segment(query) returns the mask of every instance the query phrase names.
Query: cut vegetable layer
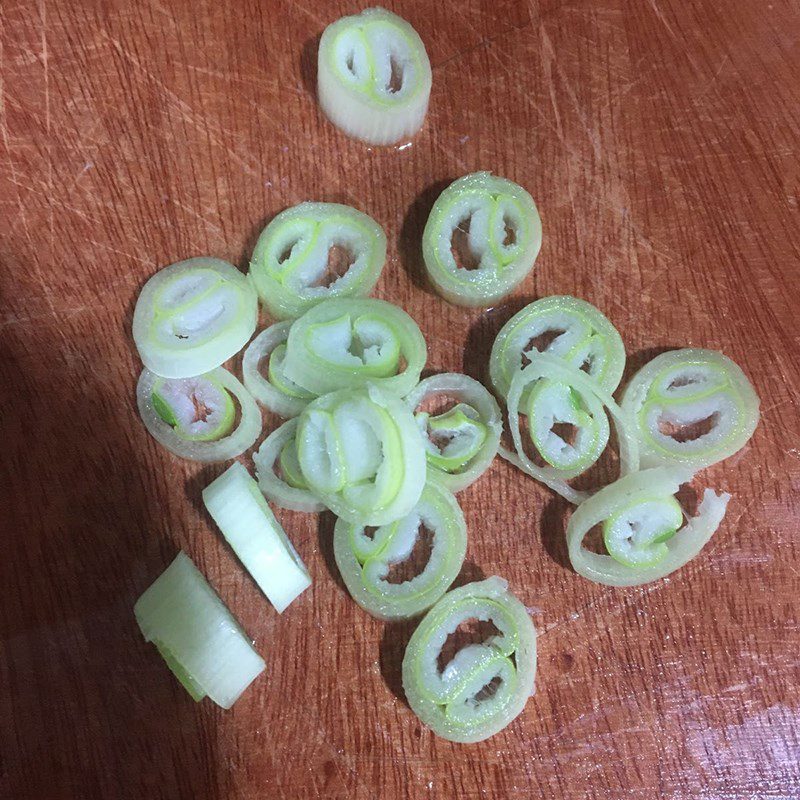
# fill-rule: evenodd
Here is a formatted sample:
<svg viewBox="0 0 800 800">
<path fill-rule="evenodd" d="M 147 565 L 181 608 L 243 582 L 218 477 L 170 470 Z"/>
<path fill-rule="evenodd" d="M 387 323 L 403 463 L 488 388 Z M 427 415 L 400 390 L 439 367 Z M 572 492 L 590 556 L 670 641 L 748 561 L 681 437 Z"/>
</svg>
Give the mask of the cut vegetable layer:
<svg viewBox="0 0 800 800">
<path fill-rule="evenodd" d="M 136 620 L 146 640 L 154 643 L 170 669 L 197 702 L 206 695 L 223 708 L 230 708 L 242 693 L 265 668 L 265 664 L 233 617 L 188 556 L 181 552 L 164 572 L 141 596 L 134 607 Z"/>
<path fill-rule="evenodd" d="M 312 584 L 309 574 L 280 524 L 276 519 L 254 480 L 240 463 L 235 463 L 203 490 L 203 502 L 237 556 L 275 608 L 280 613 L 302 592 Z"/>
</svg>

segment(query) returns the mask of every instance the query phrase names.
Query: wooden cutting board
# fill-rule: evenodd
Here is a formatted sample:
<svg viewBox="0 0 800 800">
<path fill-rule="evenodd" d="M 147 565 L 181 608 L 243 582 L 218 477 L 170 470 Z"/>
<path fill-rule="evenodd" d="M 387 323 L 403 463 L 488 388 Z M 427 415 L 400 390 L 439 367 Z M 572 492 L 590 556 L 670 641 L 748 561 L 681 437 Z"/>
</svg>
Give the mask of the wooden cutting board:
<svg viewBox="0 0 800 800">
<path fill-rule="evenodd" d="M 798 657 L 800 426 L 798 407 L 800 6 L 792 0 L 601 0 L 388 3 L 419 30 L 435 68 L 428 123 L 409 148 L 373 150 L 345 138 L 322 117 L 314 98 L 316 43 L 325 25 L 358 4 L 326 1 L 282 2 L 3 0 L 0 103 L 1 287 L 0 334 L 3 552 L 0 561 L 0 797 L 22 798 L 226 798 L 787 798 L 800 796 Z M 200 505 L 200 490 L 221 470 L 178 461 L 149 438 L 135 412 L 134 387 L 140 366 L 129 335 L 137 290 L 161 265 L 207 253 L 246 267 L 257 233 L 279 210 L 306 199 L 340 201 L 367 211 L 386 227 L 390 255 L 376 294 L 403 306 L 419 321 L 430 347 L 429 367 L 484 378 L 493 335 L 514 310 L 538 295 L 575 294 L 599 306 L 623 333 L 631 371 L 662 349 L 690 345 L 721 349 L 743 366 L 762 398 L 762 424 L 743 452 L 703 474 L 701 482 L 734 494 L 724 525 L 701 556 L 672 577 L 641 589 L 614 590 L 591 584 L 570 570 L 563 543 L 567 504 L 500 461 L 461 498 L 471 533 L 463 579 L 502 574 L 530 609 L 541 635 L 537 692 L 518 721 L 483 745 L 459 746 L 435 739 L 404 703 L 398 671 L 412 625 L 383 625 L 364 614 L 348 597 L 332 563 L 330 516 L 279 513 L 314 577 L 314 586 L 281 617 L 272 610 L 222 541 Z M 465 311 L 442 302 L 426 288 L 420 255 L 420 232 L 433 201 L 447 181 L 479 169 L 493 170 L 529 188 L 542 212 L 545 242 L 534 273 L 511 299 L 488 311 Z M 256 642 L 269 667 L 230 712 L 190 701 L 137 631 L 132 603 L 181 548 L 191 555 Z"/>
</svg>

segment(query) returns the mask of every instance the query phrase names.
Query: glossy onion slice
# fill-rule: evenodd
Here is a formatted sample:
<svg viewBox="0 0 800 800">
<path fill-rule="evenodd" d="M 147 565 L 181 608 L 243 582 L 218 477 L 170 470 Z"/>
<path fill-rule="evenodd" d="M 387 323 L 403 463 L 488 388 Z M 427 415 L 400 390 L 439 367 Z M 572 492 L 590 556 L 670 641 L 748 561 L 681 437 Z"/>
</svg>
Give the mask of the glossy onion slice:
<svg viewBox="0 0 800 800">
<path fill-rule="evenodd" d="M 271 315 L 279 319 L 296 318 L 324 299 L 335 296 L 350 297 L 368 295 L 377 282 L 386 259 L 386 236 L 380 225 L 367 215 L 348 206 L 331 203 L 306 202 L 281 212 L 267 226 L 258 239 L 250 266 L 250 275 L 260 298 Z M 335 258 L 346 259 L 346 270 L 326 286 L 323 282 Z"/>
<path fill-rule="evenodd" d="M 154 643 L 170 669 L 194 700 L 198 701 L 207 696 L 223 708 L 230 708 L 242 693 L 265 668 L 264 662 L 229 611 L 187 555 L 181 551 L 171 564 L 142 595 L 134 606 L 135 617 L 145 639 Z"/>
<path fill-rule="evenodd" d="M 251 396 L 237 378 L 223 368 L 217 368 L 204 375 L 181 379 L 165 379 L 145 369 L 140 376 L 137 387 L 137 402 L 140 415 L 149 433 L 162 445 L 179 457 L 206 462 L 227 460 L 236 457 L 252 446 L 261 431 L 262 421 L 260 410 Z M 240 407 L 240 420 L 234 429 L 236 411 L 231 394 L 237 399 Z"/>
<path fill-rule="evenodd" d="M 706 489 L 695 516 L 683 524 L 683 511 L 674 496 L 680 486 L 693 478 L 692 471 L 684 467 L 671 466 L 653 468 L 630 474 L 602 489 L 579 506 L 573 514 L 566 529 L 570 560 L 577 573 L 595 582 L 613 586 L 636 586 L 659 579 L 677 570 L 697 555 L 717 529 L 725 514 L 730 495 Z M 597 524 L 603 524 L 604 539 L 609 555 L 595 553 L 581 546 L 586 534 Z"/>
<path fill-rule="evenodd" d="M 300 414 L 296 433 L 297 453 L 302 474 L 309 487 L 330 510 L 349 522 L 371 526 L 387 524 L 407 515 L 419 500 L 425 481 L 425 453 L 423 441 L 410 410 L 397 396 L 371 385 L 362 389 L 333 392 L 315 400 Z"/>
<path fill-rule="evenodd" d="M 318 96 L 321 107 L 331 122 L 350 136 L 375 145 L 395 144 L 410 138 L 422 127 L 427 110 L 432 80 L 430 63 L 423 43 L 412 26 L 395 14 L 379 8 L 370 8 L 357 15 L 343 17 L 326 28 L 321 38 L 318 54 Z"/>
<path fill-rule="evenodd" d="M 443 191 L 433 206 L 423 234 L 423 256 L 428 273 L 439 294 L 452 303 L 468 306 L 488 306 L 510 293 L 530 272 L 541 247 L 542 231 L 539 215 L 533 199 L 523 188 L 509 180 L 494 176 L 487 172 L 478 172 L 458 179 Z M 461 244 L 456 237 L 462 237 L 471 257 L 472 265 L 459 264 L 454 254 Z"/>
<path fill-rule="evenodd" d="M 759 421 L 759 399 L 747 378 L 737 365 L 719 352 L 702 349 L 682 349 L 661 354 L 647 364 L 632 378 L 623 395 L 622 407 L 634 424 L 640 442 L 643 465 L 678 464 L 697 470 L 714 464 L 736 453 L 749 441 Z"/>
<path fill-rule="evenodd" d="M 158 375 L 170 378 L 185 378 L 205 373 L 219 366 L 242 348 L 255 330 L 258 312 L 257 296 L 247 277 L 227 262 L 215 258 L 199 257 L 174 264 L 163 269 L 148 280 L 137 299 L 133 320 L 133 337 L 142 360 L 147 368 Z"/>
<path fill-rule="evenodd" d="M 550 296 L 531 303 L 511 318 L 502 328 L 494 342 L 490 359 L 490 379 L 498 394 L 503 397 L 507 396 L 514 375 L 528 363 L 530 353 L 541 351 L 561 358 L 577 369 L 584 369 L 609 394 L 614 392 L 620 382 L 625 366 L 625 350 L 619 333 L 602 313 L 589 303 L 570 296 Z"/>
<path fill-rule="evenodd" d="M 400 308 L 384 301 L 372 298 L 364 299 L 332 298 L 316 306 L 293 323 L 289 332 L 283 374 L 297 385 L 318 395 L 344 388 L 352 388 L 371 383 L 402 397 L 416 385 L 427 357 L 426 343 L 415 321 Z"/>
<path fill-rule="evenodd" d="M 482 384 L 467 376 L 454 373 L 445 373 L 431 376 L 421 381 L 406 398 L 406 402 L 414 411 L 432 397 L 445 396 L 455 399 L 458 403 L 446 412 L 434 415 L 419 410 L 414 416 L 425 438 L 428 471 L 454 493 L 468 487 L 487 470 L 498 450 L 502 428 L 502 416 L 497 402 Z"/>
<path fill-rule="evenodd" d="M 468 743 L 481 741 L 499 732 L 520 714 L 533 691 L 536 666 L 536 631 L 526 609 L 508 590 L 506 581 L 497 576 L 449 591 L 428 613 L 414 632 L 406 649 L 402 667 L 403 686 L 409 703 L 416 715 L 438 735 L 450 741 Z M 440 654 L 449 636 L 468 620 L 491 621 L 500 632 L 481 643 L 464 646 L 441 671 L 438 665 Z"/>
<path fill-rule="evenodd" d="M 392 523 L 379 527 L 372 538 L 366 535 L 365 526 L 338 519 L 334 533 L 334 554 L 338 568 L 353 599 L 373 616 L 388 620 L 406 619 L 424 612 L 439 600 L 459 573 L 466 553 L 467 533 L 463 514 L 454 496 L 435 479 L 431 479 L 426 485 L 418 502 L 408 515 Z M 391 567 L 407 560 L 417 544 L 423 526 L 433 533 L 429 559 L 422 572 L 409 580 L 394 583 L 388 579 Z"/>
</svg>

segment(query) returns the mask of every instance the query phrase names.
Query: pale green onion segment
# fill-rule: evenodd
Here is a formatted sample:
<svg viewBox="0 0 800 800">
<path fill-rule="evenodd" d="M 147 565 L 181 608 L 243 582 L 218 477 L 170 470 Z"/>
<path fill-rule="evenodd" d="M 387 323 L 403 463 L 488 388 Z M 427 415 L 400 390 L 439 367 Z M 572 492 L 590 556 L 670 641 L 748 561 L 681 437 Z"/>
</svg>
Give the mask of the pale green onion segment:
<svg viewBox="0 0 800 800">
<path fill-rule="evenodd" d="M 187 555 L 181 551 L 171 564 L 142 595 L 134 606 L 135 617 L 145 639 L 154 643 L 170 669 L 197 702 L 207 696 L 223 708 L 230 708 L 249 685 L 265 669 L 265 664 L 229 611 Z"/>
<path fill-rule="evenodd" d="M 350 136 L 375 145 L 395 144 L 411 137 L 422 127 L 427 109 L 432 81 L 431 66 L 423 43 L 411 25 L 393 13 L 373 7 L 357 15 L 344 17 L 327 27 L 321 38 L 318 54 L 318 96 L 321 107 L 330 121 Z"/>
<path fill-rule="evenodd" d="M 170 378 L 185 378 L 205 373 L 219 366 L 242 348 L 255 330 L 258 313 L 257 295 L 247 277 L 227 262 L 214 258 L 198 257 L 171 265 L 156 273 L 144 286 L 137 300 L 133 320 L 133 337 L 142 360 L 147 368 L 158 375 Z"/>
<path fill-rule="evenodd" d="M 568 551 L 572 565 L 579 574 L 597 583 L 614 586 L 636 586 L 659 579 L 677 570 L 697 555 L 718 528 L 725 514 L 730 495 L 706 489 L 695 516 L 683 524 L 683 513 L 674 496 L 681 485 L 692 479 L 692 470 L 682 466 L 662 466 L 633 473 L 602 489 L 579 506 L 573 514 L 567 528 Z M 608 555 L 593 552 L 581 546 L 586 534 L 597 524 L 602 524 Z"/>
<path fill-rule="evenodd" d="M 323 511 L 325 507 L 309 489 L 301 471 L 297 454 L 295 438 L 297 427 L 297 419 L 291 419 L 269 434 L 253 456 L 259 487 L 265 496 L 279 506 L 296 511 L 313 512 Z M 276 472 L 276 464 L 279 468 L 281 475 Z"/>
<path fill-rule="evenodd" d="M 328 508 L 347 521 L 365 525 L 384 525 L 407 515 L 418 501 L 425 482 L 425 451 L 423 441 L 410 410 L 400 398 L 371 385 L 364 388 L 330 393 L 315 400 L 300 414 L 296 435 L 297 453 L 302 474 L 309 487 Z"/>
<path fill-rule="evenodd" d="M 331 298 L 312 308 L 292 324 L 289 334 L 283 372 L 287 378 L 308 391 L 319 395 L 340 389 L 356 387 L 371 383 L 401 396 L 406 395 L 417 383 L 427 356 L 425 340 L 413 319 L 401 309 L 387 302 L 371 298 L 363 299 Z"/>
<path fill-rule="evenodd" d="M 202 493 L 204 504 L 238 557 L 259 587 L 280 614 L 296 597 L 312 584 L 309 574 L 282 527 L 273 514 L 256 483 L 245 468 L 236 462 L 205 488 Z"/>
<path fill-rule="evenodd" d="M 438 292 L 449 302 L 467 306 L 487 306 L 507 295 L 528 275 L 540 250 L 542 239 L 541 221 L 534 201 L 524 189 L 511 181 L 485 172 L 478 172 L 459 179 L 446 188 L 434 204 L 423 234 L 423 256 L 428 273 Z M 462 236 L 474 265 L 459 264 L 453 252 L 459 252 L 458 236 Z"/>
<path fill-rule="evenodd" d="M 631 380 L 623 395 L 622 407 L 634 425 L 641 444 L 643 465 L 680 464 L 695 470 L 712 465 L 736 453 L 749 441 L 759 421 L 759 399 L 744 373 L 733 361 L 716 351 L 692 348 L 663 353 L 644 366 Z"/>
<path fill-rule="evenodd" d="M 242 364 L 244 385 L 255 399 L 271 411 L 285 418 L 296 417 L 315 395 L 295 384 L 285 376 L 283 366 L 285 362 L 286 344 L 291 323 L 285 320 L 264 330 L 249 344 L 244 353 Z M 264 359 L 269 359 L 267 377 L 263 376 L 260 366 Z"/>
<path fill-rule="evenodd" d="M 279 319 L 296 318 L 324 299 L 335 296 L 359 297 L 368 295 L 377 282 L 386 258 L 386 236 L 380 225 L 367 215 L 348 206 L 331 203 L 306 202 L 282 212 L 269 223 L 258 239 L 250 265 L 250 275 L 261 300 L 272 316 Z M 338 256 L 347 260 L 347 270 L 325 286 L 330 260 Z"/>
<path fill-rule="evenodd" d="M 533 691 L 536 666 L 536 631 L 526 609 L 508 590 L 506 581 L 497 576 L 449 591 L 428 613 L 414 632 L 406 649 L 402 667 L 403 686 L 410 706 L 417 716 L 438 735 L 450 741 L 468 743 L 481 741 L 499 732 L 520 714 Z M 469 620 L 493 623 L 499 632 L 478 643 L 464 646 L 441 671 L 438 664 L 440 654 L 449 636 Z"/>
<path fill-rule="evenodd" d="M 405 398 L 410 408 L 416 411 L 415 417 L 424 437 L 429 472 L 454 493 L 468 487 L 487 470 L 498 450 L 502 428 L 502 416 L 497 402 L 482 384 L 467 376 L 453 373 L 432 375 L 423 380 Z M 435 415 L 416 410 L 428 400 L 439 396 L 455 400 L 457 404 L 443 413 Z"/>
<path fill-rule="evenodd" d="M 262 423 L 261 412 L 251 396 L 237 378 L 223 368 L 217 368 L 204 375 L 180 379 L 165 379 L 145 369 L 140 376 L 137 387 L 137 402 L 140 415 L 149 433 L 171 452 L 183 458 L 200 461 L 221 461 L 234 458 L 252 446 L 261 431 Z M 234 429 L 236 410 L 231 394 L 239 402 L 240 420 Z"/>
<path fill-rule="evenodd" d="M 590 376 L 548 353 L 530 353 L 530 363 L 513 377 L 507 399 L 509 425 L 516 451 L 514 454 L 500 446 L 499 454 L 576 505 L 587 499 L 590 493 L 572 488 L 567 482 L 581 474 L 596 461 L 608 442 L 609 428 L 606 411 L 614 421 L 619 447 L 621 476 L 636 471 L 639 464 L 638 443 L 628 419 L 607 392 Z M 525 451 L 519 420 L 519 413 L 527 413 L 530 438 L 542 457 L 549 463 L 543 467 L 536 465 Z M 571 446 L 553 430 L 553 425 L 560 422 L 568 422 L 577 428 L 576 440 Z M 519 408 L 525 397 L 529 398 L 524 407 Z"/>
<path fill-rule="evenodd" d="M 513 378 L 528 362 L 530 354 L 542 351 L 561 358 L 575 368 L 586 371 L 607 393 L 613 393 L 619 384 L 625 368 L 625 350 L 619 333 L 600 311 L 585 301 L 570 296 L 550 296 L 531 303 L 510 319 L 500 331 L 493 345 L 490 360 L 490 380 L 501 397 L 507 396 Z"/>
<path fill-rule="evenodd" d="M 390 620 L 406 619 L 422 613 L 439 600 L 459 573 L 466 553 L 467 533 L 463 514 L 453 494 L 435 479 L 429 479 L 419 500 L 410 513 L 395 522 L 379 527 L 370 539 L 363 525 L 337 520 L 334 533 L 334 554 L 337 565 L 350 594 L 359 605 L 375 617 Z M 418 542 L 422 526 L 432 533 L 431 552 L 427 563 L 417 576 L 401 582 L 389 581 L 391 566 L 407 561 Z"/>
</svg>

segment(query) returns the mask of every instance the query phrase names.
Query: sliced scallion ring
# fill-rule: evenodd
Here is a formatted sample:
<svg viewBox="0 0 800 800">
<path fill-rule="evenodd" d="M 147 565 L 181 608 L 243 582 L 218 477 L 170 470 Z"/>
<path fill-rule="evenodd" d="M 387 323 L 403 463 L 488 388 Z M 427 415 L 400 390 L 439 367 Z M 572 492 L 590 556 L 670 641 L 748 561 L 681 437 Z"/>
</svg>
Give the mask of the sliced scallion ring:
<svg viewBox="0 0 800 800">
<path fill-rule="evenodd" d="M 257 296 L 249 280 L 232 265 L 220 259 L 197 257 L 168 266 L 149 279 L 142 289 L 135 307 L 133 321 L 133 337 L 142 360 L 147 368 L 158 375 L 169 378 L 185 378 L 205 373 L 219 366 L 242 348 L 255 330 L 258 312 Z"/>
<path fill-rule="evenodd" d="M 488 306 L 510 293 L 530 272 L 541 247 L 542 237 L 541 221 L 534 201 L 524 189 L 511 181 L 485 172 L 478 172 L 459 179 L 446 188 L 434 204 L 423 233 L 423 256 L 428 273 L 438 292 L 449 302 L 467 306 Z M 455 255 L 462 252 L 471 263 L 459 263 Z"/>
<path fill-rule="evenodd" d="M 146 369 L 142 372 L 137 387 L 137 402 L 140 415 L 149 433 L 165 447 L 179 457 L 200 461 L 221 461 L 235 458 L 253 445 L 261 430 L 262 422 L 261 413 L 254 400 L 237 378 L 223 368 L 217 368 L 204 375 L 180 379 L 165 379 Z M 239 401 L 240 421 L 233 431 L 235 408 L 231 394 Z"/>
<path fill-rule="evenodd" d="M 395 144 L 411 137 L 422 127 L 427 109 L 432 80 L 430 63 L 423 43 L 417 33 L 405 20 L 383 9 L 370 8 L 357 15 L 343 17 L 326 28 L 321 38 L 318 55 L 318 96 L 321 107 L 331 122 L 350 136 L 375 145 Z"/>
<path fill-rule="evenodd" d="M 459 573 L 466 553 L 467 533 L 463 514 L 454 496 L 434 478 L 426 484 L 419 500 L 409 514 L 396 521 L 378 528 L 372 539 L 366 535 L 365 526 L 338 519 L 334 532 L 334 553 L 337 565 L 350 594 L 359 605 L 375 617 L 390 620 L 406 619 L 422 613 L 439 600 Z M 399 582 L 388 580 L 391 567 L 407 560 L 412 554 L 423 527 L 432 532 L 430 557 L 423 570 L 413 578 Z"/>
<path fill-rule="evenodd" d="M 536 631 L 526 609 L 508 590 L 506 581 L 496 576 L 449 591 L 428 613 L 414 632 L 407 646 L 402 667 L 403 686 L 410 706 L 416 715 L 439 736 L 451 741 L 468 743 L 481 741 L 499 732 L 520 714 L 533 691 L 536 666 Z M 457 652 L 450 662 L 440 670 L 438 663 L 448 637 L 469 620 L 493 623 L 499 632 L 480 643 L 468 645 Z"/>
<path fill-rule="evenodd" d="M 645 466 L 676 464 L 696 470 L 712 465 L 738 452 L 750 439 L 759 421 L 759 399 L 748 379 L 735 363 L 719 352 L 704 349 L 690 348 L 663 353 L 648 363 L 632 378 L 623 395 L 622 408 L 633 422 L 642 449 L 642 460 Z"/>
</svg>

